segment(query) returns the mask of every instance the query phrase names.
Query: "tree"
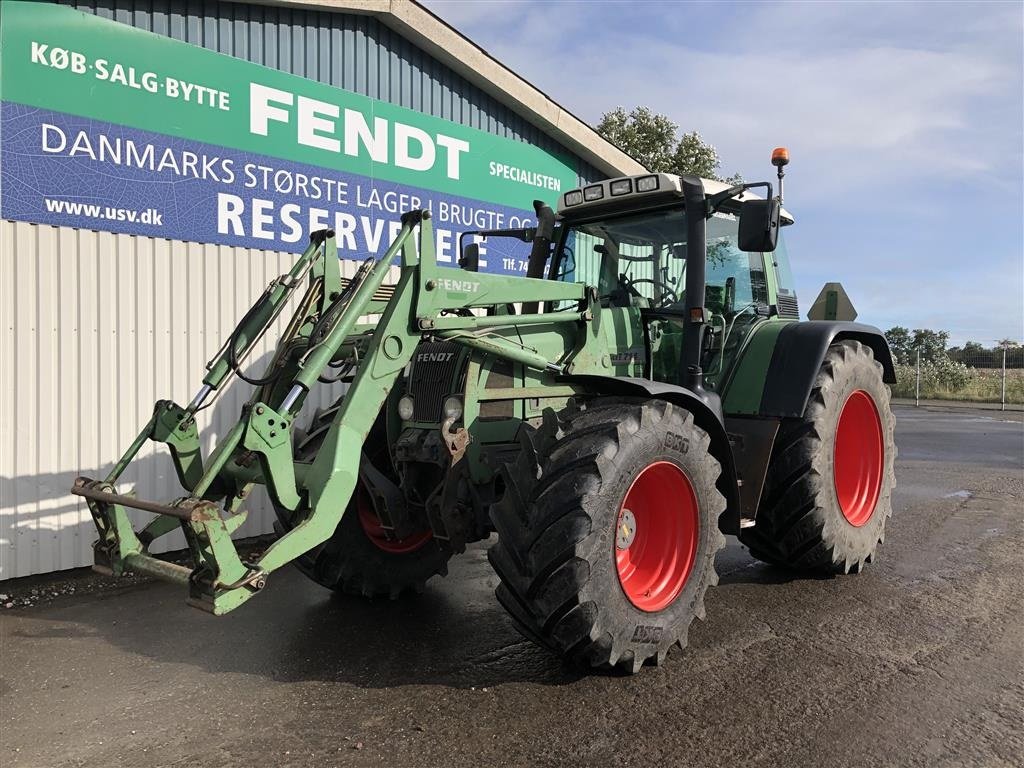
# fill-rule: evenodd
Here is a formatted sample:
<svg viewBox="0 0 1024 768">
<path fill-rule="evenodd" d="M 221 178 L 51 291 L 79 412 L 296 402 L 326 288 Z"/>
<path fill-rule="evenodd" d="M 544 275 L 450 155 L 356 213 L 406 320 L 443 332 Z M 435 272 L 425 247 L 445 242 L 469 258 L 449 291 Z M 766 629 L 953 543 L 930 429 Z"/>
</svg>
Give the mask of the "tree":
<svg viewBox="0 0 1024 768">
<path fill-rule="evenodd" d="M 895 360 L 899 364 L 915 364 L 919 352 L 922 360 L 933 362 L 949 358 L 947 347 L 950 333 L 943 331 L 936 331 L 928 329 L 915 329 L 911 332 L 906 327 L 896 326 L 884 332 Z M 962 355 L 965 350 L 955 349 L 957 356 Z M 973 342 L 969 342 L 965 347 L 969 346 Z"/>
<path fill-rule="evenodd" d="M 602 136 L 631 156 L 651 171 L 658 172 L 674 172 L 674 148 L 677 144 L 676 135 L 679 127 L 665 115 L 655 114 L 647 107 L 638 107 L 628 114 L 621 106 L 604 114 L 596 129 Z"/>
<path fill-rule="evenodd" d="M 665 115 L 653 113 L 649 108 L 638 106 L 628 113 L 622 106 L 604 114 L 596 129 L 598 133 L 652 171 L 688 175 L 693 175 L 735 183 L 742 180 L 738 173 L 724 179 L 717 174 L 722 163 L 714 146 L 704 141 L 698 132 L 694 131 L 678 136 L 679 126 Z"/>
<path fill-rule="evenodd" d="M 929 329 L 914 329 L 911 346 L 914 351 L 920 353 L 921 359 L 933 362 L 947 358 L 946 351 L 950 333 L 943 331 L 936 331 Z"/>
<path fill-rule="evenodd" d="M 896 363 L 901 364 L 909 364 L 912 360 L 912 342 L 909 331 L 906 327 L 896 326 L 884 332 L 890 347 Z"/>
<path fill-rule="evenodd" d="M 962 347 L 953 347 L 946 351 L 949 358 L 974 368 L 989 368 L 999 366 L 995 350 L 987 348 L 981 343 L 968 340 Z"/>
</svg>

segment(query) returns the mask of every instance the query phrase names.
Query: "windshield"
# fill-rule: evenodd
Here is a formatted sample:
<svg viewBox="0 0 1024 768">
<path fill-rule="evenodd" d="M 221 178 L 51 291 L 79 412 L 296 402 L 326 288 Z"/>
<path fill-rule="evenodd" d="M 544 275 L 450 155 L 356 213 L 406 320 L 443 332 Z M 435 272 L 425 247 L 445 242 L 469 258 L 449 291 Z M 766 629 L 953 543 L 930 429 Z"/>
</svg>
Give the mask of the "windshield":
<svg viewBox="0 0 1024 768">
<path fill-rule="evenodd" d="M 686 246 L 686 218 L 682 209 L 646 212 L 573 226 L 567 233 L 553 276 L 557 279 L 596 285 L 603 305 L 682 310 L 685 302 Z M 707 221 L 706 306 L 714 313 L 726 313 L 768 303 L 762 254 L 742 252 L 736 247 L 738 220 L 731 214 L 716 214 Z"/>
<path fill-rule="evenodd" d="M 645 306 L 660 306 L 679 301 L 685 272 L 686 219 L 681 209 L 649 212 L 573 226 L 567 233 L 557 278 L 596 286 L 603 303 L 618 306 L 628 306 L 641 300 Z"/>
</svg>

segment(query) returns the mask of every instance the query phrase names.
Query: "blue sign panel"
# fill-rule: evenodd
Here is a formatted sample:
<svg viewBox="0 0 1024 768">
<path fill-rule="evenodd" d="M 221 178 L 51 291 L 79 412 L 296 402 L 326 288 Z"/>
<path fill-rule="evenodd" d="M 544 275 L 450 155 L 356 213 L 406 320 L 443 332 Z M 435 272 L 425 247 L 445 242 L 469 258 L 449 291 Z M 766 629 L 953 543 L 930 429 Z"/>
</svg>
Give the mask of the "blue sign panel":
<svg viewBox="0 0 1024 768">
<path fill-rule="evenodd" d="M 402 212 L 421 207 L 432 212 L 435 229 L 438 263 L 456 266 L 460 233 L 472 230 L 526 227 L 533 223 L 533 212 L 334 170 L 202 143 L 91 119 L 5 102 L 0 107 L 3 134 L 2 195 L 0 214 L 3 218 L 180 240 L 269 249 L 303 250 L 310 231 L 328 227 L 335 229 L 341 258 L 360 259 L 383 252 L 399 229 Z M 481 271 L 508 274 L 524 273 L 528 245 L 504 238 L 481 242 Z"/>
</svg>

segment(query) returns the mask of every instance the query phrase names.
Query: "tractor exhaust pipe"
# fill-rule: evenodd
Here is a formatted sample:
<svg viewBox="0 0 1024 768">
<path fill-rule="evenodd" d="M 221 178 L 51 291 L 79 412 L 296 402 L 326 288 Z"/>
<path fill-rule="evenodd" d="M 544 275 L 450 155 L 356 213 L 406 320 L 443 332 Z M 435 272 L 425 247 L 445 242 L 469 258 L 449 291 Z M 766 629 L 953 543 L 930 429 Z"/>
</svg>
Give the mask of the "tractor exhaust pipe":
<svg viewBox="0 0 1024 768">
<path fill-rule="evenodd" d="M 526 276 L 533 278 L 543 278 L 544 268 L 550 255 L 555 217 L 553 210 L 540 200 L 534 200 L 533 205 L 538 222 L 527 266 Z M 522 314 L 536 314 L 539 309 L 539 302 L 523 302 L 522 309 Z"/>
</svg>

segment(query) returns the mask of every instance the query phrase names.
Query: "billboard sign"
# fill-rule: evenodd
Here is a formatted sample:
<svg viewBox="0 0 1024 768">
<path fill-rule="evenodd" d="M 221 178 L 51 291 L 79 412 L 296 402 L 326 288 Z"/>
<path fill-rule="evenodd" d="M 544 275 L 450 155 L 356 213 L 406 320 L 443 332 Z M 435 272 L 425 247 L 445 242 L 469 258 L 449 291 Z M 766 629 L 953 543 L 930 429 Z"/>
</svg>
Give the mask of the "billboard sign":
<svg viewBox="0 0 1024 768">
<path fill-rule="evenodd" d="M 0 31 L 0 215 L 8 219 L 225 245 L 301 251 L 311 230 L 333 227 L 343 258 L 360 258 L 382 251 L 397 230 L 401 212 L 420 206 L 433 212 L 440 263 L 456 263 L 458 234 L 467 230 L 528 226 L 533 221 L 532 200 L 551 202 L 578 180 L 570 162 L 532 145 L 488 133 L 57 5 L 17 1 L 5 2 Z M 484 249 L 483 270 L 516 274 L 525 268 L 521 258 Z"/>
</svg>

